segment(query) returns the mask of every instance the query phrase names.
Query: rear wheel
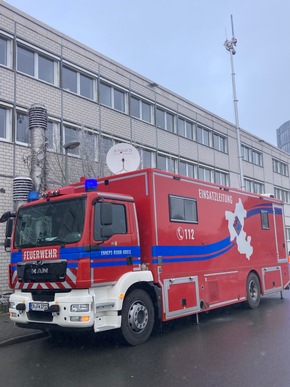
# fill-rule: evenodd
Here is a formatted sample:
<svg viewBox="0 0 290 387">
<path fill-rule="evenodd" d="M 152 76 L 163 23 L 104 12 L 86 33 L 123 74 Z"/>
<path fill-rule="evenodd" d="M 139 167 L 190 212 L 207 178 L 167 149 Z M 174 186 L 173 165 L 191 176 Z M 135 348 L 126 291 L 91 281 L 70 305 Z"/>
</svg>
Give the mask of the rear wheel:
<svg viewBox="0 0 290 387">
<path fill-rule="evenodd" d="M 254 309 L 258 307 L 260 303 L 261 294 L 260 287 L 260 283 L 258 278 L 256 274 L 255 273 L 251 273 L 248 275 L 246 287 L 247 301 L 249 308 Z"/>
<path fill-rule="evenodd" d="M 121 329 L 122 335 L 126 342 L 131 345 L 136 345 L 144 343 L 150 336 L 152 332 L 154 324 L 154 309 L 152 301 L 150 297 L 144 290 L 140 289 L 136 289 L 127 295 L 124 301 L 122 312 L 122 318 Z"/>
</svg>

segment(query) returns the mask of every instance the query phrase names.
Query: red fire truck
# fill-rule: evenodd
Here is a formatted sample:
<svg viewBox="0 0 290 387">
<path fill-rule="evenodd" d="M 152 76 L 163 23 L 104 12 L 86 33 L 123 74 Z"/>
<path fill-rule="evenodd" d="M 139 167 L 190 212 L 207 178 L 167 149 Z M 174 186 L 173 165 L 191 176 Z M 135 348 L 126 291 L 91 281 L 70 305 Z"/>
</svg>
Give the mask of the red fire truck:
<svg viewBox="0 0 290 387">
<path fill-rule="evenodd" d="M 8 221 L 5 245 L 11 249 L 10 286 L 14 291 L 10 298 L 10 319 L 20 326 L 52 331 L 56 329 L 87 328 L 97 332 L 119 328 L 125 340 L 132 345 L 143 343 L 149 338 L 156 320 L 165 321 L 189 315 L 240 302 L 247 302 L 250 308 L 258 307 L 261 296 L 283 291 L 289 283 L 288 256 L 286 252 L 283 209 L 282 202 L 266 195 L 259 195 L 153 169 L 145 169 L 97 179 L 83 179 L 78 183 L 45 192 L 41 199 L 25 204 L 15 213 L 8 212 L 2 215 L 1 221 Z M 11 223 L 14 216 L 13 234 Z"/>
</svg>

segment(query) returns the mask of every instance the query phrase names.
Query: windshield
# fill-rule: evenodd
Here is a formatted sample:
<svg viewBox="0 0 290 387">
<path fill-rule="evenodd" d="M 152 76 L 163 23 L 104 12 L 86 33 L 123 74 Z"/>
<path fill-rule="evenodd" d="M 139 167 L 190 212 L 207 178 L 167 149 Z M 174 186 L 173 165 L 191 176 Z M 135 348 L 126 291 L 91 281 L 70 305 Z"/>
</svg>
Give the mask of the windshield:
<svg viewBox="0 0 290 387">
<path fill-rule="evenodd" d="M 14 240 L 14 246 L 17 248 L 41 246 L 71 243 L 78 242 L 81 238 L 83 230 L 86 198 L 82 198 L 53 201 L 37 204 L 27 207 L 23 207 L 19 209 Z"/>
</svg>

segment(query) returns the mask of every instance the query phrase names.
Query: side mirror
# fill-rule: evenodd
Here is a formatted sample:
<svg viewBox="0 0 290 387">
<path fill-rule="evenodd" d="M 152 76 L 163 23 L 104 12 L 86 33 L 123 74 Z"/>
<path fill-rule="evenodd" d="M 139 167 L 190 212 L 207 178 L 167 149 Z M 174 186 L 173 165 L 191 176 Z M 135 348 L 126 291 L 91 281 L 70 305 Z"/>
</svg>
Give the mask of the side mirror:
<svg viewBox="0 0 290 387">
<path fill-rule="evenodd" d="M 15 213 L 8 211 L 4 213 L 0 218 L 0 223 L 4 223 L 8 221 L 7 220 L 11 218 L 16 217 L 16 213 Z"/>
<path fill-rule="evenodd" d="M 10 251 L 11 243 L 12 232 L 14 223 L 14 219 L 10 217 L 9 217 L 7 221 L 6 226 L 5 238 L 4 245 L 5 251 Z"/>
<path fill-rule="evenodd" d="M 9 218 L 6 224 L 6 230 L 5 234 L 6 238 L 11 238 L 13 229 L 14 221 L 14 219 L 13 218 Z"/>
</svg>

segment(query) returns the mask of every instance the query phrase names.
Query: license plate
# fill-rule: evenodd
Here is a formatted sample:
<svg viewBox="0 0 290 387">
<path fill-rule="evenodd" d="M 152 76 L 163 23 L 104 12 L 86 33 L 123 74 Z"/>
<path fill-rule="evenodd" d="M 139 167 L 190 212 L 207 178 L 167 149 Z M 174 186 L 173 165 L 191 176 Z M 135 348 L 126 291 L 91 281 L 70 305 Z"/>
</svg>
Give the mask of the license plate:
<svg viewBox="0 0 290 387">
<path fill-rule="evenodd" d="M 49 307 L 49 304 L 46 302 L 30 302 L 29 307 L 30 310 L 33 311 L 47 311 Z"/>
</svg>

